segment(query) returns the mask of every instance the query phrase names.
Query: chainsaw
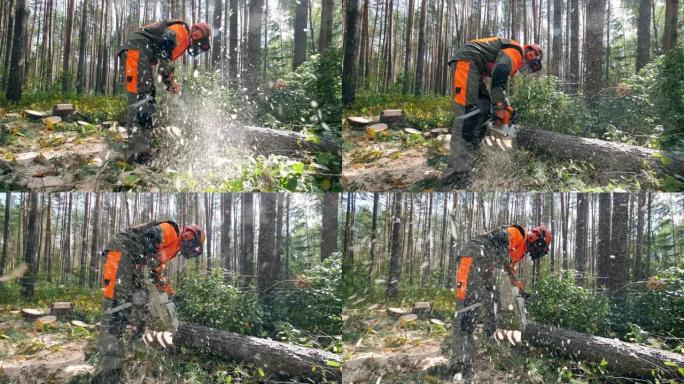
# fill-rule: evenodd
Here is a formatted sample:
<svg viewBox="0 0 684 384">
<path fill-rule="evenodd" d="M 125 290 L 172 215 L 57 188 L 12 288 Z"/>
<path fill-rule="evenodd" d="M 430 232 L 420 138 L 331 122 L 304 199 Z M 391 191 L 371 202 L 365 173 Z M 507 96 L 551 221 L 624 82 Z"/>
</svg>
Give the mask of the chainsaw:
<svg viewBox="0 0 684 384">
<path fill-rule="evenodd" d="M 528 324 L 527 319 L 527 313 L 525 305 L 525 301 L 519 290 L 515 285 L 511 284 L 511 291 L 513 298 L 517 304 L 518 310 L 520 314 L 522 326 L 522 330 L 524 330 Z"/>
<path fill-rule="evenodd" d="M 485 129 L 486 135 L 488 135 L 503 139 L 516 139 L 519 129 L 516 123 L 517 114 L 514 110 L 510 120 L 510 124 L 497 124 L 494 106 L 491 106 L 489 111 L 487 111 L 487 118 L 482 125 Z M 479 107 L 456 119 L 465 120 L 484 113 Z M 504 101 L 506 105 L 510 105 L 508 98 L 504 91 Z"/>
</svg>

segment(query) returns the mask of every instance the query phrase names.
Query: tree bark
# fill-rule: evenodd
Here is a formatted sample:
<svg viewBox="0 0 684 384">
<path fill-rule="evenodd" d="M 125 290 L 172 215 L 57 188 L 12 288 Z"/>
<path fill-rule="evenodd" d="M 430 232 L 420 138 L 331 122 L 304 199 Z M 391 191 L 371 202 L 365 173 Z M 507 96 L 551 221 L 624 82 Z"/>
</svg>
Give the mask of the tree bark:
<svg viewBox="0 0 684 384">
<path fill-rule="evenodd" d="M 635 252 L 634 265 L 634 281 L 638 281 L 644 276 L 643 271 L 644 272 L 642 258 L 643 252 L 643 239 L 646 198 L 646 192 L 640 191 L 637 196 L 638 201 L 637 206 L 637 219 Z"/>
<path fill-rule="evenodd" d="M 8 247 L 9 243 L 10 216 L 11 212 L 10 208 L 11 202 L 11 193 L 5 193 L 4 221 L 3 228 L 3 239 L 2 258 L 0 261 L 0 276 L 4 276 L 5 267 L 7 260 Z M 2 282 L 0 282 L 0 286 L 2 286 Z"/>
<path fill-rule="evenodd" d="M 676 46 L 677 38 L 677 29 L 678 7 L 678 0 L 666 0 L 664 29 L 663 36 L 663 51 L 666 53 L 673 50 Z"/>
<path fill-rule="evenodd" d="M 407 20 L 405 36 L 405 53 L 403 70 L 404 72 L 403 77 L 402 90 L 402 94 L 407 94 L 409 91 L 411 82 L 411 78 L 409 70 L 410 61 L 412 53 L 411 49 L 412 47 L 412 41 L 411 41 L 413 22 L 414 4 L 414 0 L 409 0 L 407 12 Z"/>
<path fill-rule="evenodd" d="M 242 254 L 240 260 L 240 281 L 239 286 L 242 288 L 246 288 L 250 286 L 254 272 L 253 260 L 254 254 L 254 230 L 253 193 L 241 193 L 242 201 L 241 205 L 242 215 Z"/>
<path fill-rule="evenodd" d="M 544 154 L 562 159 L 570 159 L 587 161 L 602 169 L 618 171 L 639 173 L 646 169 L 644 163 L 660 174 L 665 174 L 669 172 L 676 174 L 684 174 L 684 159 L 679 159 L 665 152 L 637 146 L 558 133 L 525 127 L 520 127 L 518 134 L 518 145 L 540 154 Z M 670 161 L 664 162 L 662 156 L 667 157 Z"/>
<path fill-rule="evenodd" d="M 213 28 L 213 41 L 212 48 L 213 46 L 212 57 L 212 68 L 215 72 L 219 68 L 222 60 L 222 41 L 221 43 L 222 34 L 220 31 L 222 24 L 222 4 L 223 0 L 214 0 Z"/>
<path fill-rule="evenodd" d="M 27 264 L 28 268 L 27 272 L 21 277 L 21 290 L 22 296 L 29 298 L 33 296 L 35 284 L 37 267 L 36 263 L 37 247 L 37 243 L 35 240 L 37 236 L 38 206 L 38 193 L 33 192 L 29 194 L 29 215 L 26 231 L 24 253 L 24 262 Z"/>
<path fill-rule="evenodd" d="M 306 61 L 307 35 L 307 28 L 308 6 L 309 0 L 298 0 L 296 3 L 294 26 L 294 51 L 292 69 L 296 70 L 299 65 Z"/>
<path fill-rule="evenodd" d="M 343 54 L 342 85 L 342 104 L 346 105 L 350 104 L 354 101 L 356 93 L 357 73 L 357 61 L 359 50 L 359 30 L 358 26 L 359 18 L 359 0 L 346 0 L 346 8 L 344 40 Z"/>
<path fill-rule="evenodd" d="M 95 193 L 95 204 L 92 222 L 92 234 L 90 254 L 90 271 L 88 281 L 89 287 L 93 288 L 93 287 L 97 286 L 100 268 L 99 267 L 100 258 L 99 239 L 100 235 L 101 193 Z"/>
<path fill-rule="evenodd" d="M 596 287 L 604 287 L 608 285 L 608 278 L 610 273 L 609 269 L 611 265 L 610 259 L 611 253 L 611 246 L 610 237 L 611 233 L 610 229 L 611 225 L 611 194 L 606 192 L 599 194 L 599 214 L 598 221 L 600 224 L 598 228 L 597 267 L 597 274 L 598 272 Z"/>
<path fill-rule="evenodd" d="M 563 53 L 562 48 L 562 40 L 563 36 L 562 25 L 562 0 L 554 0 L 553 9 L 553 28 L 552 55 L 551 72 L 555 77 L 560 77 L 561 73 L 561 65 Z"/>
<path fill-rule="evenodd" d="M 322 0 L 321 7 L 321 21 L 319 39 L 318 50 L 321 55 L 325 56 L 331 44 L 332 38 L 333 16 L 334 4 L 334 0 Z"/>
<path fill-rule="evenodd" d="M 652 369 L 658 369 L 658 373 L 664 378 L 678 379 L 677 366 L 684 367 L 684 356 L 676 353 L 602 337 L 589 335 L 556 327 L 530 322 L 525 329 L 522 336 L 524 341 L 546 349 L 550 352 L 579 359 L 592 361 L 600 364 L 604 359 L 607 363 L 606 368 L 626 376 L 635 377 L 652 378 Z M 667 365 L 666 362 L 674 363 L 674 366 Z"/>
<path fill-rule="evenodd" d="M 400 282 L 401 271 L 402 267 L 401 262 L 402 257 L 401 252 L 403 227 L 402 224 L 403 220 L 402 213 L 402 193 L 395 193 L 394 196 L 393 219 L 390 246 L 390 253 L 389 276 L 387 282 L 386 294 L 388 298 L 393 298 L 397 296 Z"/>
<path fill-rule="evenodd" d="M 607 285 L 610 291 L 614 291 L 618 289 L 628 281 L 629 260 L 627 243 L 628 241 L 628 217 L 629 197 L 629 193 L 613 193 L 611 236 L 611 248 L 609 262 L 609 277 Z"/>
<path fill-rule="evenodd" d="M 264 0 L 249 0 L 249 23 L 248 28 L 247 51 L 244 61 L 246 65 L 244 69 L 244 75 L 247 91 L 250 96 L 257 96 L 261 82 L 260 70 L 261 66 L 261 36 Z"/>
<path fill-rule="evenodd" d="M 378 217 L 379 197 L 379 193 L 373 193 L 373 209 L 372 213 L 371 234 L 370 255 L 370 259 L 367 283 L 370 288 L 372 283 L 372 278 L 377 260 L 377 225 Z"/>
<path fill-rule="evenodd" d="M 230 12 L 229 35 L 228 55 L 229 63 L 229 78 L 234 86 L 237 86 L 238 62 L 238 17 L 239 7 L 238 0 L 230 0 Z"/>
<path fill-rule="evenodd" d="M 71 55 L 72 35 L 74 12 L 75 0 L 69 0 L 67 12 L 67 16 L 65 28 L 65 40 L 63 62 L 63 73 L 62 92 L 66 93 L 70 90 L 71 86 L 70 64 L 71 60 Z"/>
<path fill-rule="evenodd" d="M 602 88 L 603 80 L 603 65 L 604 49 L 603 42 L 604 38 L 605 10 L 605 0 L 587 0 L 586 11 L 584 58 L 585 58 L 585 96 L 591 101 L 599 92 Z"/>
<path fill-rule="evenodd" d="M 9 68 L 7 86 L 5 95 L 7 100 L 13 102 L 18 102 L 21 97 L 25 73 L 25 57 L 24 53 L 26 30 L 27 23 L 26 22 L 27 15 L 26 0 L 17 0 L 15 15 L 13 19 L 13 27 L 11 56 Z"/>
<path fill-rule="evenodd" d="M 415 84 L 414 85 L 414 95 L 420 96 L 422 92 L 423 83 L 422 85 L 424 67 L 425 55 L 425 22 L 427 9 L 427 0 L 421 0 L 421 10 L 419 22 L 419 29 L 417 53 Z"/>
<path fill-rule="evenodd" d="M 577 217 L 575 233 L 575 267 L 577 275 L 578 284 L 584 286 L 586 282 L 584 281 L 587 257 L 588 239 L 588 227 L 589 207 L 587 195 L 586 193 L 577 193 Z"/>
<path fill-rule="evenodd" d="M 186 323 L 181 323 L 178 331 L 174 336 L 173 340 L 175 344 L 232 360 L 251 363 L 271 373 L 285 377 L 301 377 L 311 379 L 319 382 L 325 379 L 335 382 L 342 379 L 341 367 L 342 359 L 340 355 L 317 349 L 302 347 L 276 341 L 249 336 L 240 335 L 232 332 L 222 331 L 198 325 Z"/>
<path fill-rule="evenodd" d="M 651 1 L 649 0 L 640 0 L 637 27 L 637 41 L 636 64 L 636 70 L 637 72 L 647 64 L 649 60 L 650 46 L 650 37 Z"/>
<path fill-rule="evenodd" d="M 275 266 L 275 220 L 272 219 L 276 216 L 276 201 L 277 195 L 273 193 L 260 193 L 259 218 L 258 253 L 258 289 L 260 293 L 264 293 L 277 279 L 274 272 L 277 268 Z"/>
<path fill-rule="evenodd" d="M 81 21 L 79 37 L 79 48 L 76 87 L 77 93 L 84 94 L 86 82 L 85 73 L 86 64 L 85 60 L 87 40 L 87 28 L 88 0 L 83 0 L 81 11 Z"/>
<path fill-rule="evenodd" d="M 326 193 L 323 197 L 321 232 L 321 260 L 325 260 L 338 250 L 337 244 L 338 236 L 338 211 L 339 193 Z"/>
</svg>

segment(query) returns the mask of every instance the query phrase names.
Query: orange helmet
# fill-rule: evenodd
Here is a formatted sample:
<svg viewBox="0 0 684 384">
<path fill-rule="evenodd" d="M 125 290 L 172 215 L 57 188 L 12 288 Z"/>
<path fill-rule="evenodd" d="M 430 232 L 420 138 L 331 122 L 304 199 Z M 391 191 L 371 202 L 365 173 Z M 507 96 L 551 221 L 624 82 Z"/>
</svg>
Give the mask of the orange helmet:
<svg viewBox="0 0 684 384">
<path fill-rule="evenodd" d="M 529 66 L 532 72 L 536 72 L 542 69 L 542 64 L 543 52 L 541 47 L 538 44 L 532 43 L 524 46 L 523 51 L 525 60 Z M 532 58 L 533 57 L 528 57 L 528 53 L 532 53 L 532 52 L 536 54 L 536 57 Z"/>
<path fill-rule="evenodd" d="M 203 229 L 199 226 L 194 224 L 189 226 L 184 227 L 180 237 L 181 241 L 181 251 L 185 257 L 197 257 L 203 253 L 203 245 L 206 239 L 206 235 Z"/>
<path fill-rule="evenodd" d="M 190 55 L 195 56 L 210 49 L 210 42 L 212 35 L 212 31 L 210 26 L 205 22 L 200 22 L 192 25 L 190 32 L 191 44 Z"/>
<path fill-rule="evenodd" d="M 531 228 L 526 238 L 528 251 L 533 260 L 535 260 L 549 253 L 549 247 L 552 242 L 552 232 L 545 225 L 541 225 L 536 227 Z"/>
</svg>

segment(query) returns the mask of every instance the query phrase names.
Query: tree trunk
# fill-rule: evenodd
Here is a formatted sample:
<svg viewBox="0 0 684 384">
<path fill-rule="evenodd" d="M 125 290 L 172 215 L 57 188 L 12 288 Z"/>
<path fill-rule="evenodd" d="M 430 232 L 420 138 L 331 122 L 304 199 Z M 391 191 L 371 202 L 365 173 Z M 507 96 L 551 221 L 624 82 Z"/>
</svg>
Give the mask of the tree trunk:
<svg viewBox="0 0 684 384">
<path fill-rule="evenodd" d="M 373 193 L 373 209 L 372 214 L 371 233 L 370 256 L 370 260 L 368 274 L 367 284 L 370 288 L 372 285 L 372 278 L 377 260 L 377 225 L 378 217 L 379 197 L 379 193 Z"/>
<path fill-rule="evenodd" d="M 232 199 L 233 195 L 230 193 L 221 193 L 221 209 L 222 213 L 221 232 L 221 238 L 220 247 L 221 257 L 223 261 L 222 266 L 226 272 L 234 267 L 231 262 L 230 243 L 231 238 L 232 212 L 233 205 L 232 204 Z M 227 273 L 225 277 L 228 277 Z"/>
<path fill-rule="evenodd" d="M 79 46 L 78 63 L 76 83 L 76 89 L 78 94 L 84 94 L 86 82 L 85 72 L 86 64 L 85 60 L 87 40 L 87 18 L 88 0 L 83 0 L 81 11 L 81 21 L 79 37 Z"/>
<path fill-rule="evenodd" d="M 640 0 L 637 27 L 637 41 L 636 64 L 636 70 L 637 72 L 647 64 L 649 60 L 650 48 L 650 41 L 651 37 L 650 32 L 651 6 L 651 0 Z"/>
<path fill-rule="evenodd" d="M 425 24 L 427 9 L 427 0 L 421 0 L 421 10 L 419 22 L 419 31 L 417 53 L 416 69 L 416 73 L 414 87 L 414 95 L 420 96 L 422 92 L 423 83 L 422 85 L 424 67 L 425 55 Z"/>
<path fill-rule="evenodd" d="M 562 159 L 585 160 L 603 169 L 616 171 L 640 173 L 645 169 L 645 163 L 661 174 L 669 172 L 676 174 L 684 174 L 684 159 L 678 159 L 667 153 L 652 149 L 632 145 L 587 138 L 524 127 L 520 127 L 518 134 L 518 145 L 539 154 L 544 154 Z M 662 162 L 663 155 L 672 161 Z"/>
<path fill-rule="evenodd" d="M 87 269 L 86 265 L 87 255 L 87 235 L 89 216 L 90 208 L 89 210 L 90 202 L 90 193 L 85 193 L 84 210 L 84 215 L 82 228 L 81 232 L 82 236 L 81 243 L 80 259 L 79 274 L 79 286 L 84 288 L 86 281 L 86 277 Z"/>
<path fill-rule="evenodd" d="M 579 0 L 565 0 L 570 2 L 571 9 L 569 17 L 571 25 L 570 29 L 569 72 L 570 89 L 575 93 L 579 88 L 580 77 L 579 74 L 580 70 L 579 61 L 579 17 Z"/>
<path fill-rule="evenodd" d="M 318 50 L 321 55 L 325 56 L 331 44 L 332 38 L 333 17 L 334 5 L 334 0 L 322 0 L 321 7 L 321 20 Z"/>
<path fill-rule="evenodd" d="M 599 364 L 605 360 L 607 364 L 606 368 L 614 372 L 630 377 L 652 378 L 652 370 L 657 369 L 659 374 L 664 378 L 679 379 L 677 368 L 684 366 L 684 356 L 676 353 L 625 342 L 614 339 L 594 336 L 537 323 L 529 322 L 522 335 L 524 341 L 546 349 L 552 353 L 567 356 L 581 360 L 587 360 Z"/>
<path fill-rule="evenodd" d="M 71 86 L 71 78 L 70 69 L 71 55 L 72 35 L 74 12 L 75 0 L 69 0 L 67 12 L 67 16 L 65 28 L 65 40 L 63 62 L 63 73 L 62 92 L 65 94 L 70 90 Z"/>
<path fill-rule="evenodd" d="M 5 193 L 4 221 L 3 228 L 3 237 L 2 258 L 0 261 L 0 276 L 4 276 L 5 267 L 7 260 L 9 242 L 10 216 L 11 212 L 10 208 L 11 202 L 11 193 Z M 0 286 L 2 286 L 2 282 L 0 282 Z"/>
<path fill-rule="evenodd" d="M 552 53 L 551 73 L 557 77 L 561 77 L 561 65 L 563 53 L 562 46 L 563 31 L 562 30 L 562 9 L 563 7 L 562 0 L 554 0 L 553 9 L 553 30 Z"/>
<path fill-rule="evenodd" d="M 637 218 L 636 237 L 634 265 L 634 281 L 638 281 L 644 277 L 642 257 L 643 253 L 643 236 L 646 199 L 646 192 L 640 191 L 637 196 L 638 201 L 637 206 Z"/>
<path fill-rule="evenodd" d="M 276 214 L 276 201 L 277 195 L 273 193 L 261 193 L 259 196 L 260 200 L 259 211 L 258 259 L 258 289 L 260 293 L 265 293 L 268 288 L 275 283 L 276 279 L 273 272 L 276 270 L 274 263 L 275 257 L 275 220 L 273 220 Z"/>
<path fill-rule="evenodd" d="M 250 96 L 257 96 L 261 82 L 260 70 L 261 66 L 261 36 L 264 0 L 249 0 L 249 19 L 246 57 L 243 61 L 247 64 L 244 69 L 244 75 L 247 91 Z"/>
<path fill-rule="evenodd" d="M 339 194 L 330 192 L 323 195 L 322 217 L 321 230 L 321 260 L 325 260 L 338 250 L 337 244 L 338 232 L 338 210 Z"/>
<path fill-rule="evenodd" d="M 599 92 L 602 88 L 603 82 L 603 65 L 604 49 L 603 44 L 604 38 L 605 10 L 605 4 L 606 0 L 587 0 L 587 11 L 585 29 L 585 45 L 584 49 L 585 67 L 585 96 L 591 101 Z"/>
<path fill-rule="evenodd" d="M 409 0 L 407 12 L 407 20 L 405 36 L 405 53 L 403 70 L 404 72 L 403 77 L 402 90 L 402 94 L 407 94 L 409 91 L 411 82 L 411 78 L 409 70 L 410 61 L 412 53 L 411 49 L 412 47 L 412 38 L 411 40 L 413 23 L 414 4 L 414 0 Z"/>
<path fill-rule="evenodd" d="M 585 275 L 587 257 L 588 239 L 588 228 L 589 206 L 586 193 L 577 193 L 577 216 L 575 234 L 575 267 L 577 274 L 578 285 L 586 286 L 586 283 L 584 279 Z"/>
<path fill-rule="evenodd" d="M 341 356 L 327 351 L 297 346 L 281 342 L 228 332 L 188 323 L 181 323 L 178 331 L 174 336 L 174 344 L 198 350 L 228 359 L 251 363 L 279 376 L 296 378 L 301 377 L 321 381 L 325 379 L 333 381 L 340 381 L 342 376 L 340 367 L 342 362 Z"/>
<path fill-rule="evenodd" d="M 611 194 L 606 192 L 599 194 L 599 214 L 598 221 L 600 224 L 598 228 L 597 268 L 597 287 L 604 287 L 608 285 L 608 278 L 610 274 L 609 269 L 611 265 L 610 256 L 611 258 L 611 246 L 610 237 L 611 233 L 610 229 L 611 217 Z"/>
<path fill-rule="evenodd" d="M 37 267 L 36 263 L 37 247 L 37 243 L 35 240 L 37 237 L 38 205 L 38 193 L 33 192 L 29 194 L 29 215 L 26 231 L 24 253 L 24 261 L 28 267 L 28 271 L 21 277 L 21 292 L 23 297 L 29 298 L 33 297 Z"/>
<path fill-rule="evenodd" d="M 90 288 L 97 286 L 100 268 L 100 259 L 101 255 L 99 247 L 100 228 L 101 202 L 101 193 L 95 193 L 95 204 L 92 222 L 92 234 L 90 254 L 90 270 L 88 282 Z"/>
<path fill-rule="evenodd" d="M 666 53 L 673 50 L 676 46 L 677 40 L 677 32 L 678 4 L 678 0 L 665 0 L 666 5 L 665 12 L 665 17 L 663 37 L 663 51 Z"/>
<path fill-rule="evenodd" d="M 390 245 L 390 255 L 389 276 L 387 282 L 386 294 L 388 298 L 393 298 L 397 296 L 400 283 L 400 279 L 402 267 L 401 262 L 402 257 L 401 252 L 403 227 L 402 224 L 403 220 L 402 213 L 402 193 L 394 193 L 394 203 L 392 229 Z"/>
<path fill-rule="evenodd" d="M 212 57 L 212 69 L 215 71 L 220 68 L 220 66 L 222 59 L 221 55 L 222 53 L 222 41 L 221 43 L 222 34 L 220 31 L 222 24 L 222 4 L 223 0 L 214 0 L 213 28 L 213 41 L 212 48 L 213 46 Z"/>
<path fill-rule="evenodd" d="M 237 86 L 237 74 L 239 73 L 238 66 L 238 19 L 239 5 L 238 0 L 230 0 L 230 14 L 229 37 L 228 53 L 229 63 L 229 78 L 234 86 Z"/>
<path fill-rule="evenodd" d="M 15 15 L 13 19 L 13 27 L 11 56 L 8 75 L 7 87 L 5 95 L 7 100 L 11 102 L 18 102 L 21 97 L 25 74 L 25 57 L 24 53 L 26 30 L 27 25 L 26 20 L 28 14 L 26 0 L 17 0 Z"/>
<path fill-rule="evenodd" d="M 356 93 L 357 73 L 357 61 L 359 49 L 359 30 L 358 26 L 359 16 L 359 0 L 346 0 L 346 12 L 345 21 L 343 54 L 342 85 L 342 104 L 346 105 L 350 104 L 354 101 Z"/>
<path fill-rule="evenodd" d="M 213 232 L 212 227 L 214 206 L 213 195 L 212 193 L 204 193 L 205 213 L 205 222 L 206 244 L 205 251 L 207 259 L 207 272 L 210 273 L 212 268 L 212 248 Z"/>
<path fill-rule="evenodd" d="M 242 288 L 246 288 L 250 286 L 254 272 L 253 260 L 254 254 L 254 230 L 253 193 L 242 193 L 241 195 L 242 199 L 241 208 L 243 232 L 242 233 L 242 252 L 240 260 L 240 281 L 239 286 Z"/>
<path fill-rule="evenodd" d="M 608 271 L 609 271 L 608 287 L 610 291 L 614 291 L 618 289 L 628 281 L 629 261 L 627 242 L 628 242 L 628 226 L 629 222 L 628 217 L 629 197 L 629 193 L 613 193 L 611 236 L 611 246 Z"/>
<path fill-rule="evenodd" d="M 308 6 L 309 0 L 298 0 L 296 3 L 294 26 L 294 51 L 292 69 L 296 70 L 299 65 L 306 61 L 307 40 Z"/>
<path fill-rule="evenodd" d="M 258 127 L 246 126 L 242 128 L 242 144 L 252 149 L 257 153 L 267 155 L 274 153 L 291 155 L 295 155 L 298 152 L 308 152 L 315 153 L 320 152 L 337 153 L 340 149 L 338 143 L 330 139 L 323 138 L 318 142 L 314 142 L 307 139 L 306 135 L 296 132 Z"/>
</svg>

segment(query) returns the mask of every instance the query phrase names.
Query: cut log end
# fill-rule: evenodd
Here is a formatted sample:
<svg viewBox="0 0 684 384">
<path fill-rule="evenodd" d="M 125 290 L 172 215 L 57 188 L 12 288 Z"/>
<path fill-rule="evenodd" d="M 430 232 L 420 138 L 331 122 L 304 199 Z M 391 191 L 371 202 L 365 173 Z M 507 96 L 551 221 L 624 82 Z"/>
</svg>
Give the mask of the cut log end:
<svg viewBox="0 0 684 384">
<path fill-rule="evenodd" d="M 34 322 L 35 321 L 39 318 L 44 316 L 47 314 L 43 311 L 38 309 L 28 308 L 26 308 L 21 310 L 22 318 L 23 316 L 24 321 L 30 322 Z"/>
<path fill-rule="evenodd" d="M 386 309 L 388 315 L 392 317 L 399 317 L 408 313 L 409 312 L 402 308 L 390 307 Z"/>
</svg>

